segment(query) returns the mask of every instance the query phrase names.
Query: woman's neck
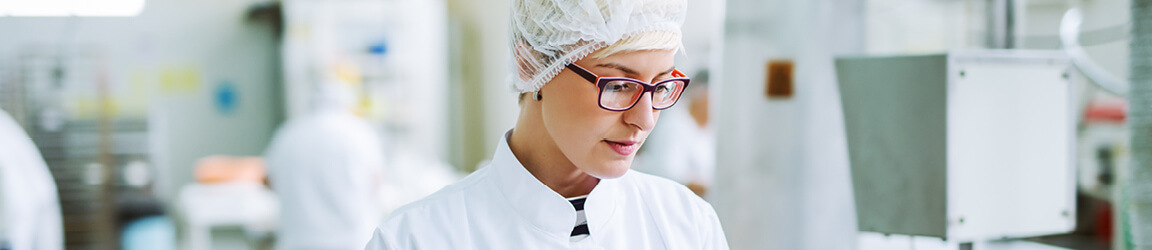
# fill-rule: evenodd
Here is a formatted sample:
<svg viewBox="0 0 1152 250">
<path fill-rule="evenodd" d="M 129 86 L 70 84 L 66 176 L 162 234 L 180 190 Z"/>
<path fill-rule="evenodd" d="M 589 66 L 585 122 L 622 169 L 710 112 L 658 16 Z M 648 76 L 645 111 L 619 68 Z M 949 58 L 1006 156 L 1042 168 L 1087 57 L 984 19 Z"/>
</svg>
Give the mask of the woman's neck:
<svg viewBox="0 0 1152 250">
<path fill-rule="evenodd" d="M 589 175 L 579 169 L 561 152 L 559 148 L 547 133 L 539 119 L 532 120 L 532 115 L 525 115 L 524 109 L 508 143 L 511 150 L 522 165 L 536 178 L 551 189 L 564 197 L 575 197 L 588 194 L 598 184 L 599 179 Z"/>
</svg>

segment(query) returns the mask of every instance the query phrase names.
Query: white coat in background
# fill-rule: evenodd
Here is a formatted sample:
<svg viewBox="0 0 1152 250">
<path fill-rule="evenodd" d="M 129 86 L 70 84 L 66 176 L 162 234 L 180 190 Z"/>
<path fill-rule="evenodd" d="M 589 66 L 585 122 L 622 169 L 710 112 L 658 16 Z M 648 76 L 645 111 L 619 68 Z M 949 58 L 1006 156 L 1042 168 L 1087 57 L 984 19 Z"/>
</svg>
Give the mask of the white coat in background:
<svg viewBox="0 0 1152 250">
<path fill-rule="evenodd" d="M 523 167 L 506 144 L 510 131 L 500 143 L 490 164 L 459 181 L 423 199 L 396 210 L 373 234 L 373 238 L 366 248 L 371 250 L 384 249 L 729 249 L 717 217 L 711 206 L 682 185 L 666 179 L 630 170 L 617 179 L 602 179 L 587 197 L 584 209 L 590 236 L 572 243 L 570 235 L 577 220 L 577 214 L 571 203 L 538 180 Z"/>
<path fill-rule="evenodd" d="M 710 127 L 700 127 L 685 107 L 680 109 L 669 109 L 662 111 L 658 127 L 650 134 L 642 152 L 633 163 L 633 169 L 643 172 L 673 180 L 683 184 L 693 183 L 707 186 L 711 186 L 715 171 L 715 137 Z M 680 103 L 689 103 L 682 99 Z"/>
<path fill-rule="evenodd" d="M 7 246 L 14 250 L 54 250 L 63 249 L 63 228 L 60 204 L 55 183 L 50 171 L 38 150 L 30 138 L 18 124 L 4 111 L 0 110 L 0 248 Z"/>
<path fill-rule="evenodd" d="M 316 95 L 312 112 L 289 121 L 279 129 L 265 154 L 271 186 L 279 198 L 281 210 L 278 225 L 276 248 L 281 249 L 361 249 L 370 238 L 372 229 L 381 221 L 383 213 L 377 194 L 384 166 L 381 138 L 367 122 L 351 113 L 350 107 L 354 99 L 346 89 L 333 88 L 336 84 L 329 84 Z"/>
</svg>

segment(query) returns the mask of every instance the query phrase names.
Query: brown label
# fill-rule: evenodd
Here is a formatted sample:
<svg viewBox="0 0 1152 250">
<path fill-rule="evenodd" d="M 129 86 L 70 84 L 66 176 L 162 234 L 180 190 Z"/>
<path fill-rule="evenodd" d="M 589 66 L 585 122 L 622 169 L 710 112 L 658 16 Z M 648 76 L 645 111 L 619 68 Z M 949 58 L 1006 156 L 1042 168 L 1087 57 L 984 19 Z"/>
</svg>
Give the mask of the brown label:
<svg viewBox="0 0 1152 250">
<path fill-rule="evenodd" d="M 766 94 L 768 98 L 790 98 L 793 94 L 793 71 L 794 65 L 791 60 L 770 60 L 767 65 L 766 88 Z"/>
</svg>

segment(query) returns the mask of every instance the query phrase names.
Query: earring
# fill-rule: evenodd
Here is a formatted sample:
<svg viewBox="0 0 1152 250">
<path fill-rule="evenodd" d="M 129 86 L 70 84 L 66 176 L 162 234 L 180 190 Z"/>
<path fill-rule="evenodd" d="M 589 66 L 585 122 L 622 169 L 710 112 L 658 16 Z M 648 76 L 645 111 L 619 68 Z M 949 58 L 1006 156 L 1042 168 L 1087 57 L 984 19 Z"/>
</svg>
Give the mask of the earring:
<svg viewBox="0 0 1152 250">
<path fill-rule="evenodd" d="M 533 97 L 533 100 L 537 101 L 541 101 L 542 99 L 542 94 L 539 92 L 541 91 L 537 91 Z"/>
</svg>

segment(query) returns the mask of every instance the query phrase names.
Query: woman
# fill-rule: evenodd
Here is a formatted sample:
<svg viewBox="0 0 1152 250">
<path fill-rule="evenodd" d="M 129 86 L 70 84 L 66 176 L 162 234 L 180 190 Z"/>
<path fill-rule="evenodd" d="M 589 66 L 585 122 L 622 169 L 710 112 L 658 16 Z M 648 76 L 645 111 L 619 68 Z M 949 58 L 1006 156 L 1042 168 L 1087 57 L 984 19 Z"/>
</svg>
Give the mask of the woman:
<svg viewBox="0 0 1152 250">
<path fill-rule="evenodd" d="M 369 249 L 728 249 L 727 243 L 713 208 L 685 187 L 669 180 L 629 170 L 634 155 L 656 124 L 661 110 L 672 107 L 690 80 L 673 67 L 673 56 L 681 46 L 680 29 L 685 13 L 685 0 L 512 0 L 512 54 L 514 61 L 513 88 L 521 92 L 521 111 L 515 128 L 506 133 L 489 165 L 428 197 L 396 210 L 374 233 Z"/>
</svg>

